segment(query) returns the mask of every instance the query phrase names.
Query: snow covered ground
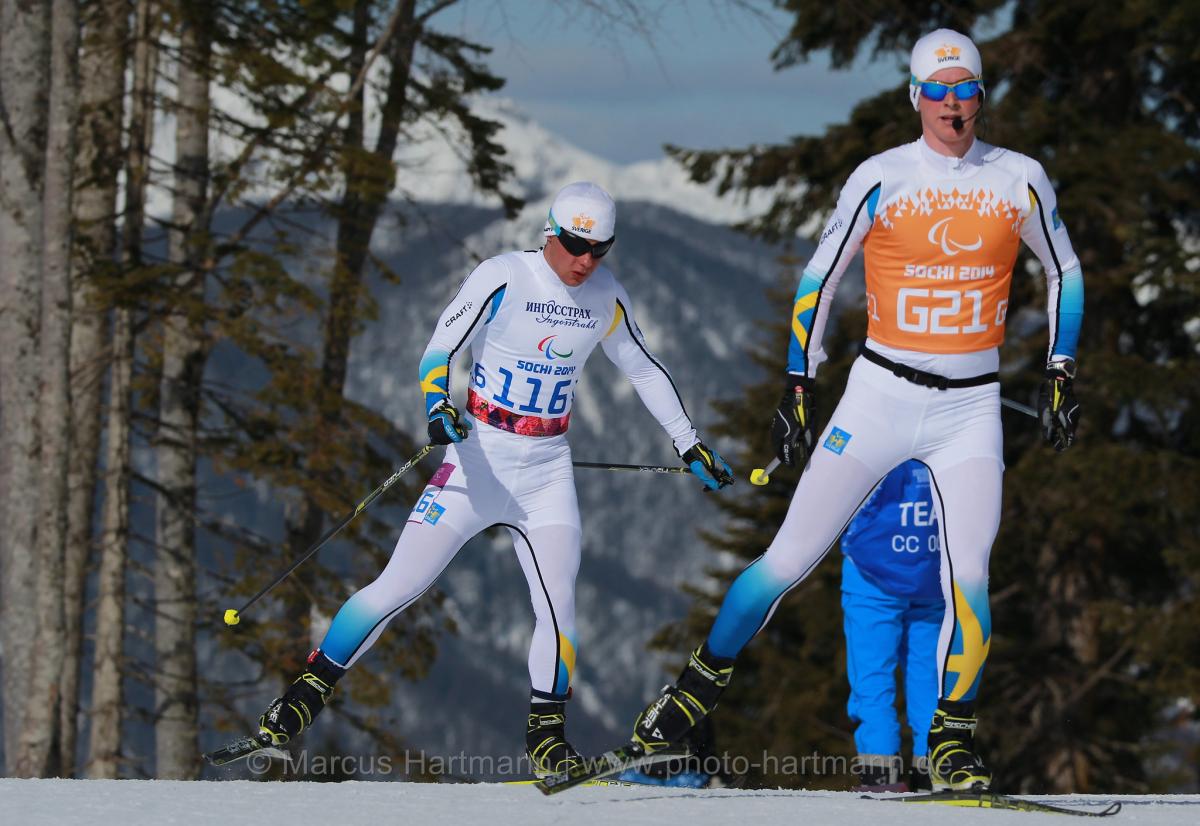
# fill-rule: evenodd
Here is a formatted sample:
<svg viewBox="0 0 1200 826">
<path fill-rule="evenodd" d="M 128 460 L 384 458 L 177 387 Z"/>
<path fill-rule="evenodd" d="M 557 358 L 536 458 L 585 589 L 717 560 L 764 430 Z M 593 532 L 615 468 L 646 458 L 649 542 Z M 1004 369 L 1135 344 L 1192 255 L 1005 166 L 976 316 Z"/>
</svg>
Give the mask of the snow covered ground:
<svg viewBox="0 0 1200 826">
<path fill-rule="evenodd" d="M 428 784 L 397 782 L 291 783 L 239 781 L 218 782 L 30 780 L 0 779 L 0 823 L 11 825 L 40 824 L 101 826 L 105 824 L 220 824 L 224 826 L 261 826 L 268 823 L 350 826 L 400 824 L 504 824 L 570 826 L 619 823 L 623 826 L 725 826 L 755 823 L 847 826 L 889 824 L 920 826 L 1021 823 L 1060 822 L 1054 815 L 909 805 L 860 799 L 853 793 L 639 788 L 583 788 L 548 799 L 529 787 L 486 784 Z M 1200 822 L 1200 795 L 1183 796 L 1078 796 L 1033 798 L 1064 805 L 1093 806 L 1119 798 L 1125 807 L 1110 823 L 1181 826 Z"/>
</svg>

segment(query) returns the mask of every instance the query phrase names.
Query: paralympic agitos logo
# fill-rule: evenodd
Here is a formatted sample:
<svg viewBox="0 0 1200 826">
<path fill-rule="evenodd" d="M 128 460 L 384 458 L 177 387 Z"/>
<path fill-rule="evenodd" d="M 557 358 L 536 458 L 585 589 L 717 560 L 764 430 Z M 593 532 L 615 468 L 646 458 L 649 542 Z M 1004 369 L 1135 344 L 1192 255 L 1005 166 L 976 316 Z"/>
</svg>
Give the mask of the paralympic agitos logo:
<svg viewBox="0 0 1200 826">
<path fill-rule="evenodd" d="M 554 344 L 555 334 L 544 338 L 538 343 L 537 348 L 539 352 L 543 353 L 547 360 L 553 360 L 557 358 L 569 358 L 573 353 L 573 349 L 563 353 L 553 348 Z"/>
<path fill-rule="evenodd" d="M 935 246 L 939 246 L 944 254 L 948 256 L 953 256 L 965 251 L 974 251 L 980 249 L 983 243 L 982 235 L 978 234 L 976 240 L 968 244 L 961 243 L 949 237 L 949 224 L 953 216 L 939 220 L 931 226 L 927 237 L 929 242 Z"/>
</svg>

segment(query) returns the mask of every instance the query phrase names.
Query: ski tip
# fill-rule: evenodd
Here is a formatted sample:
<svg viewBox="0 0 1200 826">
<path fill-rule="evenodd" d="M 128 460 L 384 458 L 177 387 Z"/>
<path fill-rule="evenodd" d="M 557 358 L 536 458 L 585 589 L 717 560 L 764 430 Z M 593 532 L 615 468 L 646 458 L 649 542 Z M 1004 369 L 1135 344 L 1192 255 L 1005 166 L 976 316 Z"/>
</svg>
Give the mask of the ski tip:
<svg viewBox="0 0 1200 826">
<path fill-rule="evenodd" d="M 1121 801 L 1113 801 L 1101 810 L 1081 808 L 1050 803 L 988 791 L 965 791 L 943 790 L 937 792 L 888 796 L 862 795 L 862 799 L 870 799 L 906 803 L 939 804 L 958 807 L 983 808 L 1092 817 L 1104 817 L 1114 815 L 1121 811 L 1122 805 Z"/>
<path fill-rule="evenodd" d="M 220 752 L 207 752 L 202 755 L 202 760 L 206 763 L 215 767 L 222 767 L 228 762 Z"/>
<path fill-rule="evenodd" d="M 286 760 L 288 756 L 286 752 L 276 747 L 269 734 L 263 732 L 233 741 L 216 750 L 202 754 L 202 759 L 211 765 L 218 767 L 229 765 L 252 754 L 259 754 L 264 756 Z"/>
</svg>

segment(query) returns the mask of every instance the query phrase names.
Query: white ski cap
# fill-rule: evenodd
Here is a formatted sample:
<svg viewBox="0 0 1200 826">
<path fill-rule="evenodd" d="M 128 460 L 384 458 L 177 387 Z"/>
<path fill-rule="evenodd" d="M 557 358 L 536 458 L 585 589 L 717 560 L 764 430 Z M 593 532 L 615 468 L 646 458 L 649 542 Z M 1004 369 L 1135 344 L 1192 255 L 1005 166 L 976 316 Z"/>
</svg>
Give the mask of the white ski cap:
<svg viewBox="0 0 1200 826">
<path fill-rule="evenodd" d="M 919 89 L 917 82 L 926 80 L 932 75 L 943 68 L 960 67 L 966 69 L 975 77 L 982 77 L 982 62 L 978 49 L 969 37 L 951 29 L 939 29 L 920 38 L 913 47 L 910 64 L 910 99 L 914 109 L 918 109 Z"/>
<path fill-rule="evenodd" d="M 558 227 L 585 238 L 601 242 L 609 240 L 615 236 L 615 224 L 616 206 L 610 195 L 597 185 L 589 182 L 575 182 L 566 186 L 558 192 L 551 206 L 544 231 L 547 236 L 556 235 Z"/>
</svg>

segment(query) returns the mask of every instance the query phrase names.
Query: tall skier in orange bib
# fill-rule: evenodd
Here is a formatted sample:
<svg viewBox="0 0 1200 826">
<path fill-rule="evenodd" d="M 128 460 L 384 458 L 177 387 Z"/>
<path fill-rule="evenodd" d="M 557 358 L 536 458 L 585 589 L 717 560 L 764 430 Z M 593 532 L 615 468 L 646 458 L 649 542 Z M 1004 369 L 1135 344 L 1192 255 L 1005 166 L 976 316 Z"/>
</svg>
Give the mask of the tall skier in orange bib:
<svg viewBox="0 0 1200 826">
<path fill-rule="evenodd" d="M 851 174 L 800 282 L 793 311 L 785 392 L 771 428 L 779 461 L 807 463 L 785 519 L 771 545 L 733 582 L 707 639 L 696 649 L 679 679 L 638 717 L 632 740 L 648 753 L 666 747 L 712 710 L 732 674 L 735 656 L 767 622 L 782 597 L 817 566 L 876 483 L 898 464 L 913 458 L 928 466 L 941 536 L 941 582 L 946 604 L 938 651 L 940 697 L 927 738 L 933 789 L 985 790 L 992 776 L 974 749 L 975 701 L 990 643 L 987 564 L 1000 519 L 1003 471 L 998 348 L 1004 338 L 1010 283 L 1021 240 L 1041 261 L 1047 283 L 1049 344 L 1040 404 L 1042 434 L 1060 452 L 1072 444 L 1079 411 L 1072 390 L 1084 295 L 1081 271 L 1043 167 L 1030 157 L 982 142 L 973 132 L 985 95 L 980 54 L 969 37 L 943 28 L 918 40 L 911 55 L 910 98 L 921 119 L 922 137 L 867 159 Z M 821 345 L 837 283 L 860 246 L 865 257 L 868 334 L 841 400 L 819 440 L 813 428 L 814 379 L 826 355 Z"/>
</svg>

